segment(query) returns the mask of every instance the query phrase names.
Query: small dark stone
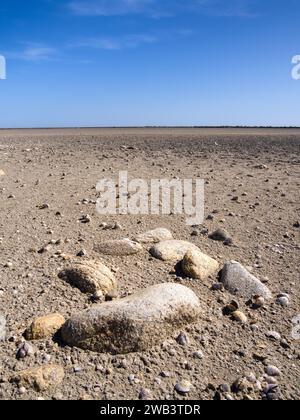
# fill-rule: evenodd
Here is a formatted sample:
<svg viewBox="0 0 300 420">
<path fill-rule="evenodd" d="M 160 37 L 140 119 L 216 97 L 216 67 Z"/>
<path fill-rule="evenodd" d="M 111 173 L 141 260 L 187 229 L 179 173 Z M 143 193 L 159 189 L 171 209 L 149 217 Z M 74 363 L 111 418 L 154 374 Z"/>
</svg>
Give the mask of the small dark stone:
<svg viewBox="0 0 300 420">
<path fill-rule="evenodd" d="M 211 290 L 216 291 L 222 291 L 224 290 L 224 286 L 223 283 L 214 283 L 211 288 Z"/>
<path fill-rule="evenodd" d="M 160 374 L 161 377 L 165 378 L 169 378 L 171 376 L 170 372 L 164 371 L 163 370 Z"/>
<path fill-rule="evenodd" d="M 176 339 L 177 343 L 183 346 L 187 345 L 188 343 L 188 338 L 186 334 L 184 333 L 180 333 L 178 337 Z"/>
<path fill-rule="evenodd" d="M 216 391 L 216 392 L 213 398 L 215 401 L 219 401 L 222 400 L 222 396 L 220 392 L 221 391 Z"/>
<path fill-rule="evenodd" d="M 83 249 L 81 250 L 77 253 L 78 258 L 79 257 L 83 257 L 87 255 L 87 251 Z"/>
<path fill-rule="evenodd" d="M 142 388 L 139 393 L 139 399 L 142 400 L 149 400 L 151 396 L 151 394 L 149 390 L 144 388 Z"/>
<path fill-rule="evenodd" d="M 32 356 L 34 353 L 34 349 L 29 343 L 25 342 L 19 348 L 17 352 L 16 357 L 18 360 L 22 359 L 28 356 Z"/>
<path fill-rule="evenodd" d="M 225 230 L 221 229 L 218 229 L 209 235 L 209 239 L 216 241 L 223 241 L 221 242 L 227 241 L 231 239 L 230 235 Z"/>
<path fill-rule="evenodd" d="M 225 393 L 231 392 L 230 391 L 230 386 L 227 384 L 221 384 L 219 387 L 220 392 Z"/>
</svg>

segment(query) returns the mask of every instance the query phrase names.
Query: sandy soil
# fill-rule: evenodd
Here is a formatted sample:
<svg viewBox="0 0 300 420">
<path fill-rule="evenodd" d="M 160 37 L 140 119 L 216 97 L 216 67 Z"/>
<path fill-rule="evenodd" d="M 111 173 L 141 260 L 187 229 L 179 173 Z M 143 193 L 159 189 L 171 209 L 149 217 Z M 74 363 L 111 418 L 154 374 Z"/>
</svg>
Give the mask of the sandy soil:
<svg viewBox="0 0 300 420">
<path fill-rule="evenodd" d="M 300 218 L 300 130 L 224 129 L 57 129 L 53 130 L 0 130 L 0 168 L 6 175 L 0 177 L 0 311 L 7 319 L 7 339 L 0 343 L 0 399 L 137 399 L 143 389 L 150 398 L 161 399 L 211 399 L 220 397 L 216 391 L 221 384 L 231 384 L 252 372 L 258 379 L 263 376 L 266 365 L 275 365 L 281 370 L 275 398 L 300 399 L 300 341 L 292 338 L 293 318 L 300 314 L 299 251 L 299 228 L 296 223 Z M 49 339 L 32 343 L 36 350 L 35 355 L 17 361 L 16 356 L 24 331 L 37 316 L 58 312 L 66 317 L 94 305 L 89 296 L 63 282 L 57 275 L 65 264 L 58 251 L 75 256 L 83 247 L 87 252 L 86 258 L 99 258 L 92 248 L 103 240 L 130 237 L 155 227 L 166 227 L 172 231 L 175 238 L 191 241 L 222 264 L 233 259 L 252 269 L 253 274 L 266 282 L 275 298 L 263 308 L 255 311 L 247 307 L 242 299 L 238 299 L 241 309 L 250 318 L 257 317 L 257 327 L 252 329 L 250 323 L 242 325 L 223 315 L 222 308 L 233 299 L 228 292 L 212 291 L 211 286 L 218 278 L 211 278 L 203 282 L 178 278 L 174 271 L 174 265 L 150 258 L 147 248 L 139 255 L 127 257 L 102 257 L 109 267 L 118 267 L 119 294 L 121 298 L 146 286 L 167 282 L 179 282 L 193 289 L 201 300 L 202 314 L 198 322 L 183 329 L 189 342 L 182 346 L 175 341 L 180 331 L 167 341 L 147 352 L 117 356 L 96 353 L 63 346 Z M 97 199 L 95 184 L 103 177 L 118 177 L 119 170 L 129 170 L 130 176 L 140 178 L 205 178 L 205 215 L 213 214 L 212 220 L 206 220 L 201 229 L 207 228 L 210 232 L 219 227 L 225 228 L 233 237 L 234 245 L 228 246 L 212 241 L 205 235 L 192 236 L 193 228 L 186 225 L 184 216 L 118 216 L 104 217 L 97 214 L 93 201 Z M 30 388 L 20 390 L 10 379 L 14 372 L 49 362 L 61 365 L 65 370 L 65 379 L 59 387 L 38 393 Z M 227 392 L 235 399 L 251 398 L 262 399 L 262 392 L 258 388 L 242 393 Z M 180 396 L 173 388 L 182 379 L 189 380 L 193 387 L 186 396 Z M 276 295 L 282 292 L 290 294 L 290 305 L 284 308 L 275 303 Z M 119 222 L 124 230 L 102 230 L 101 222 Z M 61 240 L 47 252 L 39 254 L 38 250 L 52 241 Z M 269 340 L 267 331 L 277 331 L 282 340 Z M 83 224 L 77 220 L 84 214 L 91 215 L 91 223 Z M 191 356 L 199 349 L 204 355 L 202 361 Z M 168 378 L 161 376 L 161 372 L 169 372 Z M 39 209 L 46 202 L 50 208 Z M 134 380 L 127 379 L 134 374 Z"/>
</svg>

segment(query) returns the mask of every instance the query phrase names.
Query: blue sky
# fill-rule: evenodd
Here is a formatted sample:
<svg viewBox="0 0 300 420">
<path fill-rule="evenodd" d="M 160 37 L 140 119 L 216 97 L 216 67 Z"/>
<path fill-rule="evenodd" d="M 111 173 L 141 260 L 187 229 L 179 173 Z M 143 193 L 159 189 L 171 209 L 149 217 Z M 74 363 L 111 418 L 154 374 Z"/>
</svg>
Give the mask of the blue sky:
<svg viewBox="0 0 300 420">
<path fill-rule="evenodd" d="M 293 80 L 291 76 L 293 55 L 300 54 L 300 0 L 26 0 L 0 0 L 0 55 L 5 56 L 7 63 L 7 80 L 0 80 L 0 127 L 111 126 L 152 125 L 300 125 L 300 80 Z"/>
</svg>

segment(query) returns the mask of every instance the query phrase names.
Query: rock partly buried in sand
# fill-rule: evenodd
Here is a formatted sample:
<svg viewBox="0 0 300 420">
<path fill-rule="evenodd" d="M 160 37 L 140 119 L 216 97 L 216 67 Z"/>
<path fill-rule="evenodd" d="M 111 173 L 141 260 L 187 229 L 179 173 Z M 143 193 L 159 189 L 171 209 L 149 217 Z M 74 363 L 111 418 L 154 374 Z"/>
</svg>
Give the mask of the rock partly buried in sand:
<svg viewBox="0 0 300 420">
<path fill-rule="evenodd" d="M 56 334 L 61 327 L 65 322 L 65 318 L 61 315 L 57 313 L 53 313 L 48 315 L 36 318 L 25 332 L 25 338 L 28 340 L 39 340 L 51 337 Z"/>
<path fill-rule="evenodd" d="M 182 262 L 182 270 L 185 275 L 191 278 L 202 280 L 204 280 L 209 276 L 215 274 L 219 268 L 219 263 L 215 260 L 207 255 L 199 251 L 193 250 L 189 250 L 185 255 Z"/>
<path fill-rule="evenodd" d="M 171 283 L 156 285 L 123 299 L 112 302 L 102 304 L 74 316 L 69 319 L 62 328 L 61 336 L 64 342 L 68 345 L 99 352 L 109 352 L 115 354 L 124 354 L 132 352 L 144 351 L 158 344 L 171 335 L 178 329 L 196 320 L 200 312 L 200 304 L 199 300 L 193 291 L 182 285 Z"/>
<path fill-rule="evenodd" d="M 37 391 L 44 391 L 50 388 L 53 388 L 61 384 L 64 378 L 64 370 L 61 366 L 53 364 L 52 365 L 44 365 L 43 366 L 26 370 L 16 373 L 14 377 L 11 378 L 11 382 L 16 382 L 19 386 L 30 387 L 34 388 Z"/>
<path fill-rule="evenodd" d="M 6 175 L 4 171 L 1 169 L 0 170 L 0 177 L 5 176 Z"/>
<path fill-rule="evenodd" d="M 6 319 L 1 313 L 0 315 L 0 342 L 5 340 L 6 336 Z"/>
<path fill-rule="evenodd" d="M 266 299 L 270 299 L 272 295 L 269 289 L 255 277 L 245 269 L 242 265 L 235 261 L 231 261 L 226 263 L 222 271 L 221 276 L 221 281 L 229 292 L 237 296 L 247 299 L 251 299 L 255 296 L 260 296 Z"/>
<path fill-rule="evenodd" d="M 116 240 L 107 241 L 97 245 L 96 244 L 94 248 L 96 252 L 106 255 L 117 256 L 128 256 L 136 254 L 143 250 L 142 246 L 138 243 L 127 238 L 126 239 Z"/>
<path fill-rule="evenodd" d="M 210 234 L 208 235 L 209 239 L 216 241 L 220 241 L 222 242 L 229 241 L 232 239 L 228 232 L 226 230 L 222 229 L 218 229 Z"/>
<path fill-rule="evenodd" d="M 178 261 L 182 259 L 186 253 L 190 250 L 200 251 L 198 247 L 190 242 L 179 240 L 167 240 L 169 241 L 164 241 L 157 244 L 153 246 L 150 250 L 151 255 L 156 258 L 165 261 Z"/>
<path fill-rule="evenodd" d="M 117 282 L 114 275 L 109 268 L 99 261 L 89 260 L 90 261 L 79 262 L 75 262 L 68 268 L 59 273 L 59 277 L 63 279 L 72 285 L 80 289 L 84 293 L 89 293 L 93 294 L 100 291 L 105 295 L 107 295 L 117 290 Z"/>
<path fill-rule="evenodd" d="M 146 244 L 149 243 L 159 243 L 159 242 L 173 239 L 173 235 L 172 234 L 168 229 L 162 228 L 156 228 L 158 229 L 151 230 L 141 234 L 136 237 L 137 242 Z"/>
</svg>

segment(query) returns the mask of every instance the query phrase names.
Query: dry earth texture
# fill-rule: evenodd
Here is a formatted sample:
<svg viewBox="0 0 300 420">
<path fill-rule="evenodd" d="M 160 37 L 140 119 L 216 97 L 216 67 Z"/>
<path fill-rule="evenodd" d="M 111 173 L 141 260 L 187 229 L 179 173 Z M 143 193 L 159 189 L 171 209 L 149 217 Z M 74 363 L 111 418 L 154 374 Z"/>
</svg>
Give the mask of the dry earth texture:
<svg viewBox="0 0 300 420">
<path fill-rule="evenodd" d="M 0 399 L 209 399 L 300 399 L 300 367 L 299 242 L 300 130 L 250 129 L 57 129 L 53 130 L 0 130 Z M 122 215 L 102 216 L 97 213 L 95 203 L 98 197 L 95 186 L 104 176 L 118 180 L 119 170 L 128 170 L 130 177 L 147 179 L 200 178 L 205 179 L 205 222 L 202 226 L 187 227 L 184 215 L 147 216 Z M 185 257 L 184 272 L 180 261 L 156 259 L 152 244 L 141 241 L 141 245 L 122 241 L 116 244 L 122 255 L 114 255 L 114 243 L 105 241 L 137 238 L 141 234 L 155 228 L 167 228 L 176 240 L 184 240 L 197 246 Z M 253 296 L 252 281 L 260 280 L 261 295 Z M 242 265 L 229 266 L 220 274 L 224 264 L 233 260 Z M 209 236 L 218 229 L 226 230 L 217 235 L 221 241 Z M 235 297 L 228 281 L 238 285 Z M 161 239 L 170 240 L 169 233 L 163 230 Z M 251 295 L 241 294 L 244 285 Z M 98 252 L 109 247 L 108 254 Z"/>
</svg>

